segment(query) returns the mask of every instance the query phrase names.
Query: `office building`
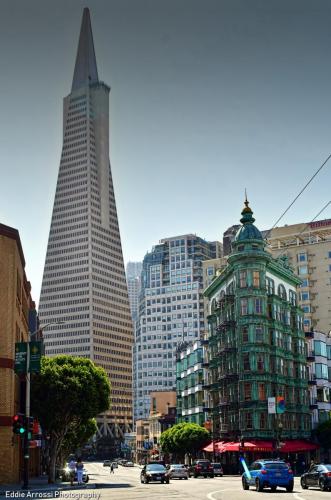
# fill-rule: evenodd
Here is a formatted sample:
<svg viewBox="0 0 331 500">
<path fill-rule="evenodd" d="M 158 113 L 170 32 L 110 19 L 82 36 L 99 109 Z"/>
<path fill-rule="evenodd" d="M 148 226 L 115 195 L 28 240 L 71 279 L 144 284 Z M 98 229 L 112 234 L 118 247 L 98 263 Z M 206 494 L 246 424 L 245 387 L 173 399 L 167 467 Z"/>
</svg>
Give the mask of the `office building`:
<svg viewBox="0 0 331 500">
<path fill-rule="evenodd" d="M 188 341 L 200 338 L 205 329 L 203 291 L 203 279 L 202 264 L 204 260 L 218 257 L 221 252 L 221 244 L 217 242 L 208 242 L 193 234 L 162 239 L 145 257 L 143 263 L 139 313 L 136 331 L 134 351 L 134 419 L 143 419 L 148 417 L 150 405 L 150 395 L 151 391 L 170 390 L 175 390 L 176 384 L 176 348 L 183 341 Z"/>
<path fill-rule="evenodd" d="M 302 281 L 298 295 L 298 302 L 304 311 L 304 322 L 305 330 L 308 331 L 312 328 L 317 331 L 328 333 L 331 329 L 331 218 L 312 222 L 276 227 L 267 234 L 269 249 L 274 257 L 286 255 L 295 272 Z"/>
<path fill-rule="evenodd" d="M 110 87 L 99 79 L 95 55 L 89 10 L 84 8 L 71 92 L 64 100 L 63 111 L 63 144 L 54 203 L 41 291 L 39 311 L 42 322 L 60 321 L 64 323 L 50 326 L 44 335 L 47 356 L 62 354 L 87 357 L 106 370 L 111 383 L 111 409 L 98 419 L 99 434 L 114 440 L 123 438 L 125 432 L 132 432 L 132 351 L 133 333 L 114 192 L 109 157 L 109 97 Z"/>
</svg>

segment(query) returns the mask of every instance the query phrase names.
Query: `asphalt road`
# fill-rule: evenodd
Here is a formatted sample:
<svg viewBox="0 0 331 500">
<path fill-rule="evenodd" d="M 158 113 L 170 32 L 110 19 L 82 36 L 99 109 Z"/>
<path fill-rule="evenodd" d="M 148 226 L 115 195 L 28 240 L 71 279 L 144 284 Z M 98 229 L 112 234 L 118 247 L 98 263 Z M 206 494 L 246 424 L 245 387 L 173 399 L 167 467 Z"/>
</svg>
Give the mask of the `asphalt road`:
<svg viewBox="0 0 331 500">
<path fill-rule="evenodd" d="M 169 485 L 156 483 L 140 484 L 140 467 L 127 468 L 120 466 L 114 470 L 114 474 L 110 473 L 109 467 L 103 467 L 102 463 L 94 462 L 85 464 L 90 476 L 90 483 L 96 484 L 96 489 L 88 489 L 88 484 L 83 493 L 94 493 L 90 500 L 138 500 L 142 499 L 149 500 L 224 500 L 260 500 L 267 497 L 268 500 L 316 500 L 328 500 L 331 492 L 323 492 L 317 489 L 302 490 L 299 483 L 299 478 L 295 478 L 295 487 L 293 493 L 287 493 L 285 489 L 280 489 L 273 493 L 268 490 L 260 493 L 251 488 L 248 492 L 242 489 L 240 476 L 225 476 L 221 478 L 191 478 L 187 481 L 175 479 L 171 480 Z"/>
</svg>

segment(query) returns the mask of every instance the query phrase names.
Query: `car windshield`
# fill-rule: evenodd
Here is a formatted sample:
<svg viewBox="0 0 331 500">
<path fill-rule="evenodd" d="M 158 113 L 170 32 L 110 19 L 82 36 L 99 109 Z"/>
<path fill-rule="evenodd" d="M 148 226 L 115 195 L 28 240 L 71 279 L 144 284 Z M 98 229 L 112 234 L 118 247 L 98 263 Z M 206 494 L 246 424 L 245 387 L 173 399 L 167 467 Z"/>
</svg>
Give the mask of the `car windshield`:
<svg viewBox="0 0 331 500">
<path fill-rule="evenodd" d="M 217 463 L 212 463 L 212 466 L 215 468 L 221 468 L 221 464 Z"/>
<path fill-rule="evenodd" d="M 166 470 L 164 466 L 159 464 L 150 464 L 152 465 L 147 465 L 146 469 L 147 471 L 151 471 L 164 472 Z"/>
<path fill-rule="evenodd" d="M 269 469 L 274 470 L 278 470 L 282 469 L 285 470 L 289 468 L 286 463 L 266 463 L 265 465 L 264 463 L 264 468 L 268 470 Z"/>
<path fill-rule="evenodd" d="M 331 471 L 331 465 L 327 464 L 329 465 L 322 464 L 324 468 L 325 467 L 328 471 Z"/>
</svg>

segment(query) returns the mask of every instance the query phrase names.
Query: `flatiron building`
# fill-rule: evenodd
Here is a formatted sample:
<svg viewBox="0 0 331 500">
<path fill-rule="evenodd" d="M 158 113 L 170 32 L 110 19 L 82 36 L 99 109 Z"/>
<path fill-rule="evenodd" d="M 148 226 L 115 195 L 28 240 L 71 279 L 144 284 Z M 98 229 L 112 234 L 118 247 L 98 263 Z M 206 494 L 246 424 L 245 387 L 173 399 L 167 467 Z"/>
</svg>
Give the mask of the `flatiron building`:
<svg viewBox="0 0 331 500">
<path fill-rule="evenodd" d="M 58 176 L 41 291 L 39 310 L 41 324 L 52 323 L 44 331 L 46 355 L 67 354 L 89 358 L 107 371 L 111 384 L 111 407 L 108 413 L 99 418 L 99 434 L 121 439 L 124 432 L 131 430 L 132 418 L 132 348 L 133 334 L 125 273 L 109 157 L 109 86 L 99 80 L 95 55 L 89 10 L 84 8 L 71 92 L 63 101 L 63 145 Z"/>
</svg>

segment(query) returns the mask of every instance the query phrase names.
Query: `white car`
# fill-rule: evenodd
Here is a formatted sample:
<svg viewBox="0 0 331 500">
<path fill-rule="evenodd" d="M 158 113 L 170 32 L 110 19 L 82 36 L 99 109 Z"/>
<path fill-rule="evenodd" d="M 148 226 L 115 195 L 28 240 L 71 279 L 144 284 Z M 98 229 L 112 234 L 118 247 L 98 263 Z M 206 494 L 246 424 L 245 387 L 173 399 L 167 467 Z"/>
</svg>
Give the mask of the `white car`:
<svg viewBox="0 0 331 500">
<path fill-rule="evenodd" d="M 171 464 L 169 467 L 169 476 L 172 480 L 174 478 L 183 479 L 187 480 L 189 477 L 189 472 L 185 465 L 183 464 Z"/>
<path fill-rule="evenodd" d="M 134 463 L 131 461 L 129 461 L 125 463 L 125 466 L 128 467 L 134 467 Z"/>
</svg>

